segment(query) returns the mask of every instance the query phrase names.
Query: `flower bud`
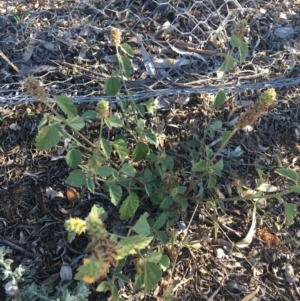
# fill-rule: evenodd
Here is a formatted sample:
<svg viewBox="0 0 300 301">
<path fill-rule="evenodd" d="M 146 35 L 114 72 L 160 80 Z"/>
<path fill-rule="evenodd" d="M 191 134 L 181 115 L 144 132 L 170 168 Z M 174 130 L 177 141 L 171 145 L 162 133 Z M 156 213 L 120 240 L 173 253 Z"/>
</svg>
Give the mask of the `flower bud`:
<svg viewBox="0 0 300 301">
<path fill-rule="evenodd" d="M 108 117 L 110 112 L 109 111 L 109 102 L 104 100 L 100 100 L 102 101 L 99 101 L 96 107 L 96 110 L 100 119 L 103 119 Z"/>
</svg>

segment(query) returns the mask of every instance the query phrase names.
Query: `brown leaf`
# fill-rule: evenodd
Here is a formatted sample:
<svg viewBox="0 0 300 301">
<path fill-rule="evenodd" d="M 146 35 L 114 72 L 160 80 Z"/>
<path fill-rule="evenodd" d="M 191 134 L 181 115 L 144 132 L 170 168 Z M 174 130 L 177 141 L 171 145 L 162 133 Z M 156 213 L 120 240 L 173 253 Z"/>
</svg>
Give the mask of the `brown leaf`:
<svg viewBox="0 0 300 301">
<path fill-rule="evenodd" d="M 67 192 L 66 190 L 67 199 L 72 202 L 80 199 L 80 194 L 76 189 L 72 187 L 68 187 Z"/>
<path fill-rule="evenodd" d="M 258 229 L 256 233 L 257 237 L 258 237 L 262 240 L 263 240 L 267 247 L 272 248 L 277 248 L 279 247 L 281 242 L 280 242 L 279 238 L 266 229 Z"/>
</svg>

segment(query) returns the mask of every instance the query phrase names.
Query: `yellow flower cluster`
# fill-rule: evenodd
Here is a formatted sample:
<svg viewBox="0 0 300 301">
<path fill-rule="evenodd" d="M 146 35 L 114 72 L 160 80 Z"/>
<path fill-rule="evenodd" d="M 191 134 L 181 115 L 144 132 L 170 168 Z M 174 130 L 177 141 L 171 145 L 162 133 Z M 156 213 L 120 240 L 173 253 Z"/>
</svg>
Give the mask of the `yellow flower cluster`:
<svg viewBox="0 0 300 301">
<path fill-rule="evenodd" d="M 78 235 L 86 231 L 86 222 L 84 220 L 80 219 L 77 217 L 73 218 L 69 218 L 66 222 L 65 224 L 67 231 L 71 232 L 75 232 Z"/>
</svg>

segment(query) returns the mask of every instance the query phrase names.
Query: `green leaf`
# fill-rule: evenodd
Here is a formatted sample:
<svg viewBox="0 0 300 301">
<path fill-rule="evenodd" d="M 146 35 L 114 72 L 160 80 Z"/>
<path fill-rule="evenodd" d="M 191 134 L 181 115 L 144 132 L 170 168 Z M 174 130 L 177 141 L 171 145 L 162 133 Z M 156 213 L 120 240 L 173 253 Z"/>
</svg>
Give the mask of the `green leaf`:
<svg viewBox="0 0 300 301">
<path fill-rule="evenodd" d="M 117 171 L 113 168 L 108 166 L 103 166 L 99 167 L 96 171 L 96 174 L 101 177 L 107 177 L 111 175 L 115 172 Z"/>
<path fill-rule="evenodd" d="M 212 176 L 214 175 L 209 175 L 208 184 L 207 188 L 208 187 L 209 188 L 213 188 L 216 186 L 217 180 L 216 182 L 216 177 Z"/>
<path fill-rule="evenodd" d="M 27 111 L 28 116 L 34 116 L 35 114 L 30 108 L 26 108 L 26 113 Z"/>
<path fill-rule="evenodd" d="M 56 97 L 56 102 L 61 109 L 68 117 L 69 118 L 73 118 L 78 115 L 76 106 L 74 105 L 73 100 L 65 95 L 61 95 Z"/>
<path fill-rule="evenodd" d="M 160 209 L 165 210 L 169 210 L 171 206 L 174 202 L 173 198 L 170 196 L 166 196 L 162 201 L 159 207 Z"/>
<path fill-rule="evenodd" d="M 143 131 L 145 126 L 146 121 L 145 119 L 141 119 L 141 118 L 137 120 L 136 125 L 137 131 L 139 132 Z"/>
<path fill-rule="evenodd" d="M 237 36 L 233 35 L 230 40 L 230 42 L 231 46 L 236 47 L 239 49 L 240 57 L 240 63 L 242 63 L 245 59 L 248 53 L 248 44 L 243 41 L 239 38 Z"/>
<path fill-rule="evenodd" d="M 87 119 L 94 119 L 98 118 L 98 115 L 96 111 L 91 110 L 87 110 L 87 112 L 86 110 L 82 116 L 82 118 Z"/>
<path fill-rule="evenodd" d="M 144 268 L 144 275 L 145 289 L 145 293 L 147 293 L 151 291 L 157 284 L 161 279 L 162 277 L 162 272 L 160 268 L 159 268 L 157 264 L 150 262 L 146 262 Z"/>
<path fill-rule="evenodd" d="M 129 176 L 130 177 L 134 177 L 135 175 L 135 171 L 132 165 L 128 163 L 124 163 L 122 166 L 120 171 Z"/>
<path fill-rule="evenodd" d="M 178 194 L 184 194 L 186 192 L 187 188 L 188 187 L 182 186 L 177 186 L 177 190 L 176 188 Z"/>
<path fill-rule="evenodd" d="M 118 128 L 119 127 L 123 127 L 123 123 L 121 119 L 116 115 L 113 115 L 107 118 L 105 118 L 105 122 L 110 129 L 112 129 L 114 127 Z"/>
<path fill-rule="evenodd" d="M 160 261 L 160 264 L 164 271 L 169 267 L 170 263 L 170 259 L 166 254 L 162 254 L 162 257 Z"/>
<path fill-rule="evenodd" d="M 71 149 L 73 150 L 68 151 L 66 155 L 66 162 L 69 167 L 73 169 L 76 169 L 80 163 L 82 159 L 82 155 L 80 151 L 76 149 Z"/>
<path fill-rule="evenodd" d="M 77 170 L 72 171 L 69 175 L 66 181 L 67 184 L 78 188 L 78 187 L 82 187 L 86 182 L 86 177 L 80 169 L 75 169 Z"/>
<path fill-rule="evenodd" d="M 95 184 L 93 179 L 91 178 L 87 178 L 86 181 L 86 185 L 89 191 L 93 193 L 95 192 Z"/>
<path fill-rule="evenodd" d="M 150 143 L 154 145 L 156 145 L 156 135 L 152 132 L 149 130 L 144 129 L 143 132 L 146 137 L 146 138 L 148 141 Z"/>
<path fill-rule="evenodd" d="M 145 168 L 143 175 L 144 176 L 142 176 L 138 178 L 141 182 L 145 184 L 147 183 L 151 183 L 153 179 L 152 172 L 148 169 L 150 168 Z"/>
<path fill-rule="evenodd" d="M 126 159 L 127 155 L 127 145 L 125 141 L 121 139 L 120 139 L 113 141 L 113 145 L 115 149 L 118 154 L 118 155 L 122 162 L 123 161 Z"/>
<path fill-rule="evenodd" d="M 121 84 L 120 79 L 116 77 L 110 77 L 105 80 L 104 88 L 104 92 L 109 95 L 115 95 L 119 93 L 120 92 Z"/>
<path fill-rule="evenodd" d="M 96 291 L 99 292 L 105 292 L 109 290 L 110 290 L 110 283 L 107 281 L 103 281 L 97 286 Z"/>
<path fill-rule="evenodd" d="M 258 167 L 257 166 L 256 170 L 259 176 L 259 177 L 261 184 L 264 180 L 265 176 L 263 170 Z"/>
<path fill-rule="evenodd" d="M 123 202 L 119 210 L 121 220 L 125 220 L 130 218 L 134 216 L 135 213 L 139 206 L 139 199 L 136 193 L 132 192 L 132 193 L 128 195 L 128 196 Z"/>
<path fill-rule="evenodd" d="M 130 59 L 126 56 L 118 56 L 118 59 L 123 70 L 124 74 L 127 77 L 125 78 L 129 78 L 130 76 L 131 67 L 131 63 Z"/>
<path fill-rule="evenodd" d="M 88 159 L 88 166 L 94 169 L 96 169 L 100 167 L 102 165 L 103 159 L 102 155 L 99 152 L 98 154 L 98 150 L 95 150 L 93 155 L 91 155 Z"/>
<path fill-rule="evenodd" d="M 155 100 L 154 98 L 150 98 L 146 103 L 146 106 L 147 110 L 150 114 L 154 114 L 155 110 Z"/>
<path fill-rule="evenodd" d="M 219 175 L 217 176 L 221 176 L 221 172 L 223 169 L 223 159 L 221 159 L 215 163 L 212 168 L 213 168 L 214 172 L 214 174 Z"/>
<path fill-rule="evenodd" d="M 153 189 L 151 185 L 152 184 L 147 183 L 145 186 L 145 190 L 148 196 L 150 197 L 152 195 Z"/>
<path fill-rule="evenodd" d="M 140 235 L 136 235 L 138 236 L 133 236 L 127 237 L 121 240 L 119 243 L 120 246 L 117 253 L 116 258 L 118 260 L 125 258 L 129 255 L 131 254 L 132 255 L 136 254 L 141 250 L 147 247 L 151 242 L 153 238 L 154 237 L 147 237 Z"/>
<path fill-rule="evenodd" d="M 110 141 L 107 140 L 103 138 L 100 139 L 100 143 L 101 149 L 102 149 L 104 153 L 106 158 L 109 158 L 111 154 L 112 150 L 112 145 L 111 147 Z"/>
<path fill-rule="evenodd" d="M 66 135 L 67 132 L 65 130 L 64 125 L 63 125 L 59 123 L 54 123 L 53 126 L 58 130 L 59 134 L 61 137 L 65 135 Z"/>
<path fill-rule="evenodd" d="M 167 220 L 168 216 L 165 212 L 164 212 L 160 214 L 156 220 L 153 226 L 153 228 L 157 229 L 157 230 L 163 227 Z"/>
<path fill-rule="evenodd" d="M 58 130 L 55 126 L 46 126 L 42 128 L 41 128 L 38 133 L 36 137 L 36 145 L 37 149 L 44 151 L 51 149 L 54 146 L 59 142 L 60 138 L 60 134 Z"/>
<path fill-rule="evenodd" d="M 38 131 L 39 130 L 46 124 L 47 124 L 49 115 L 48 113 L 45 113 L 41 120 L 40 121 L 37 127 Z"/>
<path fill-rule="evenodd" d="M 131 282 L 129 278 L 124 275 L 120 273 L 116 273 L 115 271 L 114 276 L 116 277 L 124 281 L 124 282 L 129 283 Z"/>
<path fill-rule="evenodd" d="M 289 187 L 291 191 L 293 191 L 299 193 L 300 193 L 300 186 L 298 185 L 296 186 L 291 186 Z"/>
<path fill-rule="evenodd" d="M 69 125 L 73 128 L 77 130 L 81 130 L 85 125 L 85 123 L 83 118 L 77 115 L 77 116 L 70 118 L 69 118 L 66 120 L 68 124 Z"/>
<path fill-rule="evenodd" d="M 194 172 L 199 172 L 205 170 L 209 167 L 209 163 L 204 160 L 200 160 L 200 161 L 194 164 L 193 163 L 192 170 Z"/>
<path fill-rule="evenodd" d="M 298 176 L 296 172 L 294 170 L 290 169 L 276 169 L 275 172 L 276 173 L 287 179 L 292 181 L 296 183 L 297 185 L 298 180 Z"/>
<path fill-rule="evenodd" d="M 217 201 L 218 205 L 221 210 L 221 211 L 225 213 L 225 205 L 223 201 Z"/>
<path fill-rule="evenodd" d="M 170 156 L 165 156 L 164 160 L 163 160 L 162 164 L 165 168 L 165 170 L 171 170 L 169 171 L 173 170 L 174 166 L 174 159 Z"/>
<path fill-rule="evenodd" d="M 124 43 L 120 45 L 123 51 L 129 56 L 133 57 L 134 55 L 134 54 L 130 45 L 126 43 Z"/>
<path fill-rule="evenodd" d="M 285 212 L 285 216 L 287 224 L 287 225 L 291 225 L 293 223 L 294 219 L 297 215 L 297 206 L 294 204 L 289 203 L 285 203 L 284 206 Z"/>
<path fill-rule="evenodd" d="M 162 253 L 160 252 L 151 252 L 147 259 L 148 262 L 159 263 L 160 263 L 162 257 Z"/>
<path fill-rule="evenodd" d="M 212 157 L 213 155 L 213 150 L 211 149 L 206 145 L 205 146 L 206 159 L 208 159 Z"/>
<path fill-rule="evenodd" d="M 234 64 L 237 60 L 230 55 L 224 54 L 225 53 L 222 53 L 218 54 L 218 56 L 222 56 L 225 57 L 225 60 L 221 67 L 220 66 L 219 71 L 221 71 L 225 72 L 231 70 L 234 66 Z"/>
<path fill-rule="evenodd" d="M 222 122 L 218 120 L 216 121 L 211 124 L 211 128 L 214 130 L 218 130 L 222 128 Z"/>
<path fill-rule="evenodd" d="M 276 196 L 278 197 L 274 197 L 278 200 L 279 204 L 284 204 L 284 199 L 283 201 L 282 197 Z"/>
<path fill-rule="evenodd" d="M 139 104 L 135 104 L 135 106 L 139 114 L 143 117 L 145 116 L 145 110 L 143 105 Z"/>
<path fill-rule="evenodd" d="M 214 230 L 213 231 L 214 235 L 214 239 L 217 239 L 219 228 L 220 227 L 218 223 L 219 222 L 214 222 Z"/>
<path fill-rule="evenodd" d="M 166 244 L 169 240 L 169 238 L 166 232 L 164 231 L 157 231 L 156 233 L 157 237 L 161 243 L 162 244 Z"/>
<path fill-rule="evenodd" d="M 126 257 L 125 259 L 119 260 L 117 261 L 115 269 L 114 268 L 114 273 L 121 273 L 124 266 L 126 262 Z"/>
<path fill-rule="evenodd" d="M 221 146 L 224 148 L 227 144 L 232 133 L 231 131 L 226 131 L 222 132 L 222 137 Z"/>
<path fill-rule="evenodd" d="M 133 288 L 134 292 L 140 289 L 140 288 L 144 283 L 144 275 L 141 275 L 137 274 L 135 280 L 135 282 Z"/>
<path fill-rule="evenodd" d="M 108 216 L 106 212 L 103 207 L 102 207 L 98 205 L 93 205 L 93 206 L 90 212 L 90 215 L 93 215 L 97 217 L 97 216 L 101 216 L 101 217 L 103 221 L 106 220 L 107 216 Z"/>
<path fill-rule="evenodd" d="M 114 184 L 110 184 L 109 186 L 108 184 L 110 197 L 111 199 L 111 203 L 117 206 L 122 196 L 122 190 L 121 186 Z"/>
<path fill-rule="evenodd" d="M 145 158 L 146 158 L 147 155 L 149 150 L 148 146 L 144 143 L 142 142 L 138 142 L 133 152 L 132 156 L 132 160 L 135 162 L 139 161 Z"/>
<path fill-rule="evenodd" d="M 212 102 L 211 108 L 214 109 L 220 106 L 224 103 L 226 99 L 226 95 L 224 91 L 225 90 L 219 90 L 217 94 L 214 99 L 213 104 Z"/>
<path fill-rule="evenodd" d="M 111 294 L 112 298 L 110 299 L 114 300 L 121 301 L 124 301 L 119 299 L 123 299 L 119 297 L 119 290 L 117 286 L 115 286 L 117 285 L 113 283 L 112 285 L 111 283 Z"/>
<path fill-rule="evenodd" d="M 67 239 L 70 244 L 75 238 L 76 236 L 76 233 L 74 232 L 68 232 Z"/>
<path fill-rule="evenodd" d="M 146 211 L 138 220 L 133 227 L 133 229 L 136 233 L 140 235 L 147 236 L 151 233 L 151 229 L 149 224 L 147 220 L 147 219 L 149 215 Z"/>
<path fill-rule="evenodd" d="M 189 203 L 186 199 L 182 198 L 184 199 L 180 199 L 178 202 L 181 206 L 182 210 L 185 212 L 187 209 L 189 205 Z"/>
</svg>

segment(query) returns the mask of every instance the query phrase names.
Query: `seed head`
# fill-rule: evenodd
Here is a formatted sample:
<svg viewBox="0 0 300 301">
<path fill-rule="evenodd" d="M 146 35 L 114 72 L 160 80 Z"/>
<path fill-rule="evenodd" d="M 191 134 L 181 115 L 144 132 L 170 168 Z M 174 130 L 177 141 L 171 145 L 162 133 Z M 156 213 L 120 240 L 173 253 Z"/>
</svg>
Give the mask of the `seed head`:
<svg viewBox="0 0 300 301">
<path fill-rule="evenodd" d="M 38 80 L 32 76 L 30 76 L 25 80 L 24 85 L 27 90 L 27 93 L 33 97 L 43 101 L 45 102 L 47 101 L 47 97 L 46 93 L 44 89 L 40 84 Z"/>
<path fill-rule="evenodd" d="M 258 101 L 252 106 L 247 109 L 247 111 L 241 114 L 236 124 L 235 123 L 235 128 L 240 129 L 244 128 L 248 125 L 255 123 L 258 118 L 262 116 L 262 115 L 275 100 L 276 98 L 276 93 L 274 89 L 269 89 L 260 96 Z"/>
<path fill-rule="evenodd" d="M 244 35 L 246 31 L 247 26 L 247 22 L 245 20 L 241 20 L 241 21 L 237 23 L 232 31 L 232 35 L 234 35 L 238 37 L 238 38 L 242 38 Z"/>
<path fill-rule="evenodd" d="M 110 38 L 111 44 L 115 46 L 119 46 L 121 43 L 121 31 L 117 28 L 113 28 L 111 29 Z"/>
<path fill-rule="evenodd" d="M 96 107 L 96 112 L 97 112 L 100 119 L 103 119 L 108 117 L 110 113 L 109 108 L 109 102 L 104 100 L 100 100 L 102 101 L 99 101 Z"/>
</svg>

